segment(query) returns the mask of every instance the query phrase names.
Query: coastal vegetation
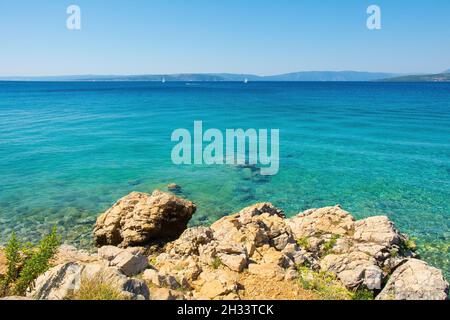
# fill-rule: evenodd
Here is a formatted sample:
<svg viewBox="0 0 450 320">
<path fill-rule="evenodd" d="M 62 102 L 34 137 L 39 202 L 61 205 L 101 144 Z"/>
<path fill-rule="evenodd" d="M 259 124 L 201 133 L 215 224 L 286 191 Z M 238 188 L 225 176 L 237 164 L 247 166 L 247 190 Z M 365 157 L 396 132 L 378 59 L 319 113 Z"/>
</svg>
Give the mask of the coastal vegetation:
<svg viewBox="0 0 450 320">
<path fill-rule="evenodd" d="M 107 277 L 103 274 L 100 273 L 95 275 L 91 278 L 85 276 L 81 281 L 79 289 L 71 294 L 65 299 L 69 300 L 128 300 L 128 298 L 124 295 L 116 288 L 112 286 Z"/>
<path fill-rule="evenodd" d="M 24 295 L 27 289 L 37 277 L 49 269 L 51 265 L 50 262 L 56 253 L 61 241 L 60 237 L 57 233 L 55 226 L 50 233 L 44 236 L 36 246 L 29 243 L 23 244 L 19 241 L 13 232 L 5 249 L 5 254 L 7 261 L 7 274 L 0 279 L 0 297 L 11 294 L 20 295 Z"/>
</svg>

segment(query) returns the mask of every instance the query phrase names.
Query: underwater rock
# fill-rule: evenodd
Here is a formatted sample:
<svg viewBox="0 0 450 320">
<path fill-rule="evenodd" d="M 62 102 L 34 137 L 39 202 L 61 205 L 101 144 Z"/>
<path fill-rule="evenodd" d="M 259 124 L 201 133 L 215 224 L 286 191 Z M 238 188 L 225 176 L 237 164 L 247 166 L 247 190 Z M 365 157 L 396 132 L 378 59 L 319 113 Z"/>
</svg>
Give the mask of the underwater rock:
<svg viewBox="0 0 450 320">
<path fill-rule="evenodd" d="M 173 183 L 171 183 L 167 185 L 167 189 L 170 191 L 175 192 L 179 192 L 183 189 L 182 188 L 180 185 Z"/>
</svg>

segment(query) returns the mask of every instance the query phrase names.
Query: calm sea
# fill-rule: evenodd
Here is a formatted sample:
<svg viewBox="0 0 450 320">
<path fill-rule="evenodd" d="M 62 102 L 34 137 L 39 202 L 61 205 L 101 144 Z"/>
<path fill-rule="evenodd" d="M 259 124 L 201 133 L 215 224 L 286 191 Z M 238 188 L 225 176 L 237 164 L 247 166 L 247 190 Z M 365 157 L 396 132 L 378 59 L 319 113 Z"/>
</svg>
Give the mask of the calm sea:
<svg viewBox="0 0 450 320">
<path fill-rule="evenodd" d="M 191 224 L 206 224 L 256 202 L 270 201 L 292 215 L 309 208 L 340 204 L 358 218 L 376 215 L 388 215 L 401 230 L 417 238 L 422 256 L 432 264 L 444 269 L 449 276 L 450 212 L 450 84 L 436 83 L 170 83 L 127 82 L 64 83 L 0 82 L 0 242 L 5 242 L 13 230 L 24 239 L 35 240 L 56 224 L 67 242 L 85 246 L 91 244 L 90 232 L 96 217 L 121 197 L 132 191 L 150 192 L 174 182 L 182 186 L 182 195 L 197 203 L 199 210 Z M 171 132 L 178 128 L 192 129 L 194 120 L 202 120 L 204 128 L 280 128 L 280 172 L 272 177 L 259 176 L 256 171 L 230 166 L 174 166 L 171 161 Z"/>
</svg>

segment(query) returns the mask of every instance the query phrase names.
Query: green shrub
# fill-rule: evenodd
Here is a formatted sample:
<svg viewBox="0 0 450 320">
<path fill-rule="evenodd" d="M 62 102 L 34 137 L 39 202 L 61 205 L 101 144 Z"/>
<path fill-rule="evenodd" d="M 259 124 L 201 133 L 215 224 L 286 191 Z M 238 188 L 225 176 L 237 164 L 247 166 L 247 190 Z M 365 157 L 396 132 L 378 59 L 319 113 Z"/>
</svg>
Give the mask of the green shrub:
<svg viewBox="0 0 450 320">
<path fill-rule="evenodd" d="M 219 257 L 217 257 L 213 260 L 212 264 L 212 268 L 214 269 L 218 269 L 222 264 L 222 262 Z"/>
<path fill-rule="evenodd" d="M 417 250 L 417 246 L 414 238 L 408 238 L 403 244 L 404 249 L 406 250 L 415 251 Z"/>
<path fill-rule="evenodd" d="M 374 300 L 374 293 L 368 289 L 360 288 L 353 293 L 352 300 Z"/>
<path fill-rule="evenodd" d="M 340 237 L 339 235 L 333 235 L 332 238 L 323 245 L 323 249 L 322 256 L 325 256 L 332 253 L 332 250 L 335 245 L 336 245 L 337 241 Z"/>
<path fill-rule="evenodd" d="M 24 295 L 27 289 L 37 277 L 46 271 L 50 268 L 50 261 L 57 251 L 60 244 L 60 237 L 57 233 L 57 229 L 53 228 L 49 235 L 44 236 L 37 246 L 35 247 L 28 243 L 23 246 L 13 233 L 5 249 L 7 261 L 7 272 L 0 284 L 0 296 L 12 294 L 19 295 Z"/>
<path fill-rule="evenodd" d="M 25 261 L 15 286 L 15 290 L 16 294 L 23 295 L 27 289 L 37 277 L 46 271 L 50 268 L 50 261 L 56 253 L 61 241 L 60 236 L 58 236 L 56 227 L 52 229 L 51 233 L 44 237 L 39 244 L 34 250 L 27 250 L 28 257 Z"/>
<path fill-rule="evenodd" d="M 296 241 L 298 246 L 303 249 L 307 250 L 309 249 L 309 245 L 308 238 L 305 237 L 297 239 L 297 241 Z"/>
<path fill-rule="evenodd" d="M 397 249 L 391 249 L 390 252 L 390 256 L 391 258 L 395 258 L 397 257 L 399 253 Z"/>
<path fill-rule="evenodd" d="M 311 270 L 306 267 L 298 267 L 299 278 L 299 282 L 302 287 L 306 290 L 310 290 L 315 292 L 322 300 L 350 300 L 352 297 L 352 293 L 347 290 L 336 278 L 336 277 L 333 273 L 321 271 L 322 272 L 315 272 Z"/>
<path fill-rule="evenodd" d="M 11 284 L 15 282 L 18 276 L 19 272 L 19 267 L 22 261 L 21 257 L 20 250 L 21 245 L 16 236 L 15 233 L 13 233 L 5 249 L 5 254 L 7 261 L 7 271 L 4 277 L 0 283 L 0 297 L 8 294 Z"/>
</svg>

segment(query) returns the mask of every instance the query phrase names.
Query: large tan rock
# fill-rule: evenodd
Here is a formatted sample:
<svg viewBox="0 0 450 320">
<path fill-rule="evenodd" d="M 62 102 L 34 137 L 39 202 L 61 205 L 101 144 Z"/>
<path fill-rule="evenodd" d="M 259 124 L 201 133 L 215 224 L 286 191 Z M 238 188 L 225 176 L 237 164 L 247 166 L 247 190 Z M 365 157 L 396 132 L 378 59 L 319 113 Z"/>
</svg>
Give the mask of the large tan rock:
<svg viewBox="0 0 450 320">
<path fill-rule="evenodd" d="M 385 287 L 382 291 L 376 298 L 378 300 L 446 300 L 448 295 L 449 285 L 447 281 L 444 278 L 441 270 L 431 267 L 426 263 L 420 260 L 414 259 L 409 259 L 408 261 L 400 266 L 394 271 Z"/>
<path fill-rule="evenodd" d="M 148 258 L 135 248 L 131 248 L 123 249 L 117 247 L 111 246 L 105 246 L 98 249 L 98 257 L 108 262 L 109 266 L 113 266 L 118 268 L 124 275 L 129 276 L 133 276 L 138 274 L 145 270 L 149 265 Z"/>
<path fill-rule="evenodd" d="M 205 227 L 197 227 L 193 228 L 190 228 L 184 231 L 182 235 L 175 241 L 167 245 L 166 250 L 167 251 L 174 255 L 187 256 L 195 255 L 199 255 L 199 249 L 201 245 L 205 245 L 209 243 L 213 240 L 213 232 L 211 228 Z"/>
<path fill-rule="evenodd" d="M 201 274 L 199 279 L 195 285 L 199 288 L 196 294 L 196 298 L 201 299 L 224 299 L 228 295 L 237 292 L 239 285 L 237 281 L 238 277 L 238 273 L 231 271 L 223 269 L 213 270 L 206 270 Z"/>
<path fill-rule="evenodd" d="M 293 218 L 286 220 L 287 225 L 289 225 L 296 238 L 307 238 L 318 234 L 325 233 L 333 234 L 342 236 L 353 233 L 354 228 L 354 218 L 346 211 L 342 210 L 340 206 L 335 206 L 333 207 L 328 207 L 317 209 L 313 209 L 307 210 Z"/>
<path fill-rule="evenodd" d="M 332 254 L 328 255 L 321 260 L 320 264 L 321 270 L 335 273 L 341 282 L 349 289 L 355 289 L 363 286 L 372 290 L 380 290 L 383 278 L 383 272 L 376 264 L 376 259 L 365 253 L 356 251 L 348 254 L 342 254 L 338 255 Z"/>
<path fill-rule="evenodd" d="M 389 220 L 387 216 L 377 216 L 373 217 L 370 217 L 366 219 L 357 221 L 355 224 L 355 231 L 353 237 L 354 240 L 361 242 L 368 242 L 386 246 L 396 245 L 400 245 L 404 238 L 394 227 L 393 222 Z"/>
<path fill-rule="evenodd" d="M 113 245 L 124 247 L 144 245 L 154 241 L 172 239 L 181 235 L 186 228 L 189 221 L 196 210 L 196 206 L 191 202 L 177 197 L 171 194 L 156 190 L 151 195 L 144 193 L 140 193 L 134 192 L 121 199 L 108 210 L 98 218 L 94 230 L 94 238 L 96 246 Z"/>
</svg>

